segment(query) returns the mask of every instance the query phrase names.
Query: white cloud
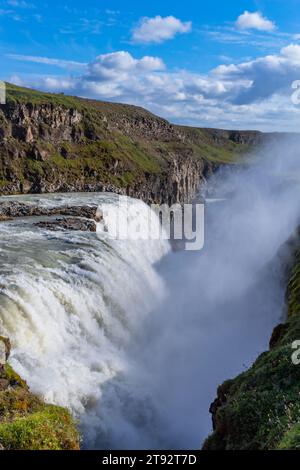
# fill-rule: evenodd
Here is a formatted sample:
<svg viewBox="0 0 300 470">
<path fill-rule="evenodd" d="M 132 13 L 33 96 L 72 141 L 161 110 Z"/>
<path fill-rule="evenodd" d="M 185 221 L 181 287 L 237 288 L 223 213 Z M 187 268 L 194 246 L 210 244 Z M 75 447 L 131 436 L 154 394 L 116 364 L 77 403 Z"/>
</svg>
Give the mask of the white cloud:
<svg viewBox="0 0 300 470">
<path fill-rule="evenodd" d="M 52 58 L 36 56 L 25 55 L 15 54 L 6 54 L 7 58 L 19 61 L 29 62 L 42 64 L 47 65 L 52 65 L 64 68 L 82 68 L 87 66 L 88 64 L 75 61 L 64 60 Z"/>
<path fill-rule="evenodd" d="M 85 68 L 84 73 L 74 76 L 45 76 L 27 77 L 22 84 L 56 92 L 62 91 L 87 97 L 129 103 L 142 106 L 172 121 L 202 126 L 237 128 L 259 128 L 263 130 L 298 130 L 298 122 L 300 122 L 300 107 L 293 106 L 291 99 L 291 83 L 300 78 L 300 45 L 291 44 L 279 50 L 278 54 L 268 55 L 252 60 L 247 60 L 239 64 L 223 64 L 206 74 L 201 74 L 184 71 L 167 71 L 161 59 L 147 56 L 136 58 L 126 51 L 100 55 Z"/>
<path fill-rule="evenodd" d="M 30 3 L 27 2 L 23 0 L 7 0 L 7 4 L 14 7 L 19 8 L 34 8 L 34 6 Z"/>
<path fill-rule="evenodd" d="M 113 15 L 111 16 L 117 15 L 121 12 L 119 10 L 105 9 L 105 13 L 108 15 Z"/>
<path fill-rule="evenodd" d="M 9 15 L 13 14 L 14 12 L 11 10 L 0 9 L 0 16 Z"/>
<path fill-rule="evenodd" d="M 213 74 L 221 80 L 236 80 L 246 79 L 251 82 L 251 86 L 247 89 L 241 90 L 235 97 L 233 96 L 231 100 L 236 103 L 248 103 L 266 99 L 277 93 L 285 94 L 290 93 L 291 82 L 300 78 L 300 45 L 290 44 L 280 50 L 279 54 L 268 55 L 254 60 L 235 65 L 221 65 L 214 70 Z"/>
<path fill-rule="evenodd" d="M 276 31 L 265 34 L 265 32 L 253 31 L 237 29 L 232 27 L 224 26 L 226 27 L 218 27 L 214 29 L 205 29 L 201 31 L 211 39 L 221 44 L 230 44 L 251 46 L 257 49 L 261 49 L 265 51 L 268 49 L 272 50 L 281 48 L 289 44 L 291 40 L 297 40 L 294 35 L 289 34 Z"/>
<path fill-rule="evenodd" d="M 239 16 L 236 22 L 236 27 L 242 30 L 255 29 L 261 31 L 265 31 L 269 32 L 276 29 L 275 23 L 265 17 L 264 18 L 260 12 L 255 12 L 251 13 L 246 11 Z"/>
<path fill-rule="evenodd" d="M 134 42 L 143 43 L 160 43 L 167 40 L 171 39 L 178 33 L 186 33 L 191 30 L 192 24 L 190 21 L 186 22 L 183 22 L 173 16 L 161 17 L 162 16 L 157 16 L 153 18 L 146 17 L 141 19 L 140 24 L 133 31 L 132 38 Z"/>
<path fill-rule="evenodd" d="M 165 66 L 163 62 L 160 58 L 148 56 L 145 56 L 141 59 L 134 59 L 131 54 L 125 51 L 119 51 L 112 53 L 99 55 L 88 67 L 88 71 L 86 76 L 88 79 L 99 80 L 109 80 L 113 79 L 117 81 L 132 77 L 133 74 L 138 74 L 158 70 L 163 70 Z"/>
</svg>

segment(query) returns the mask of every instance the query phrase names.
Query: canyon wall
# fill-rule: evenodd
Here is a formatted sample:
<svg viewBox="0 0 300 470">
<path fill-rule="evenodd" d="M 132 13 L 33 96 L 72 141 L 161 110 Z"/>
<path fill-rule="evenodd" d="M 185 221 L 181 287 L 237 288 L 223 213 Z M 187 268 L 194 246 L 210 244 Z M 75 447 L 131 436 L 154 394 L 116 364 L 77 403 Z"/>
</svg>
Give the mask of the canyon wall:
<svg viewBox="0 0 300 470">
<path fill-rule="evenodd" d="M 53 95 L 7 85 L 7 103 L 0 106 L 0 190 L 2 194 L 88 191 L 111 191 L 140 198 L 148 202 L 184 202 L 192 199 L 202 181 L 221 164 L 234 163 L 240 160 L 243 154 L 262 141 L 263 134 L 253 131 L 226 131 L 210 129 L 200 129 L 173 125 L 141 108 L 133 106 L 87 100 L 61 95 Z"/>
</svg>

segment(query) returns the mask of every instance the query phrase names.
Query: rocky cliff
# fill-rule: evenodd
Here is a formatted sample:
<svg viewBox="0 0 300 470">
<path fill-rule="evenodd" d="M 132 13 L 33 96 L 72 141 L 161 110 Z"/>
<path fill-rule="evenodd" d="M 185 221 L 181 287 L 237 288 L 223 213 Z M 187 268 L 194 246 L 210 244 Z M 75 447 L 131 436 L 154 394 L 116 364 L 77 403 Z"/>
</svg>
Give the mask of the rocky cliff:
<svg viewBox="0 0 300 470">
<path fill-rule="evenodd" d="M 182 202 L 192 199 L 199 185 L 219 164 L 237 162 L 248 149 L 262 142 L 263 136 L 260 132 L 223 131 L 211 129 L 199 129 L 173 125 L 141 108 L 127 105 L 108 103 L 37 92 L 7 84 L 7 101 L 5 105 L 0 105 L 0 190 L 1 194 L 83 191 L 112 191 L 141 198 L 148 202 Z"/>
<path fill-rule="evenodd" d="M 286 301 L 286 322 L 278 325 L 274 330 L 270 342 L 270 350 L 260 355 L 251 368 L 237 377 L 220 385 L 217 392 L 217 397 L 210 408 L 212 414 L 214 431 L 204 444 L 204 450 L 258 450 L 281 449 L 300 449 L 300 406 L 299 395 L 300 373 L 300 341 L 296 349 L 292 348 L 293 343 L 300 340 L 300 231 L 284 246 L 279 254 L 279 259 L 283 267 L 285 282 L 287 282 Z M 294 360 L 291 359 L 294 352 Z"/>
</svg>

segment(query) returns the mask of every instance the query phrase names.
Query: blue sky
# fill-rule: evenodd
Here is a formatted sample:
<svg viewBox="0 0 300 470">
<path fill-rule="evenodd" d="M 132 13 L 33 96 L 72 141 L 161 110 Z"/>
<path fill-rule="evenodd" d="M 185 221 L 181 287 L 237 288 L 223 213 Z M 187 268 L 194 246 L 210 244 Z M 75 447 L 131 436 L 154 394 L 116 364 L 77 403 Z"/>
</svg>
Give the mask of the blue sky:
<svg viewBox="0 0 300 470">
<path fill-rule="evenodd" d="M 79 0 L 57 2 L 30 0 L 0 0 L 0 36 L 1 78 L 19 84 L 45 90 L 141 105 L 174 122 L 210 127 L 251 128 L 266 130 L 299 130 L 300 108 L 291 102 L 291 83 L 300 78 L 300 0 L 202 1 L 187 0 L 183 2 L 166 0 L 162 2 Z"/>
</svg>

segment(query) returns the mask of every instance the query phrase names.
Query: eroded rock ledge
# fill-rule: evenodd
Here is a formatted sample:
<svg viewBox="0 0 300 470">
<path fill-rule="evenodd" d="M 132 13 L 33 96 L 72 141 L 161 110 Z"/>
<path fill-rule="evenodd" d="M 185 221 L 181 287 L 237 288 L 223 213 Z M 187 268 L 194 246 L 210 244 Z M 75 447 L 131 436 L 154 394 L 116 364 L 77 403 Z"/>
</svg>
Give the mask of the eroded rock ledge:
<svg viewBox="0 0 300 470">
<path fill-rule="evenodd" d="M 35 223 L 36 226 L 44 229 L 53 231 L 62 230 L 86 231 L 89 232 L 96 232 L 96 224 L 94 220 L 75 218 L 59 218 L 49 221 L 43 221 Z"/>
<path fill-rule="evenodd" d="M 33 223 L 35 226 L 49 230 L 74 230 L 96 232 L 96 223 L 102 221 L 102 214 L 97 205 L 73 206 L 68 205 L 52 207 L 47 207 L 37 204 L 30 204 L 17 201 L 6 201 L 4 202 L 0 202 L 0 222 L 18 218 L 31 217 L 44 217 L 51 218 L 48 220 L 44 220 Z M 53 216 L 59 216 L 66 216 L 52 219 Z"/>
<path fill-rule="evenodd" d="M 17 201 L 6 201 L 4 202 L 0 202 L 0 217 L 7 218 L 18 218 L 22 217 L 43 216 L 47 216 L 47 217 L 59 215 L 65 216 L 82 217 L 96 220 L 100 218 L 97 215 L 97 205 L 71 206 L 70 205 L 51 207 L 47 207 L 37 204 L 30 204 Z"/>
</svg>

